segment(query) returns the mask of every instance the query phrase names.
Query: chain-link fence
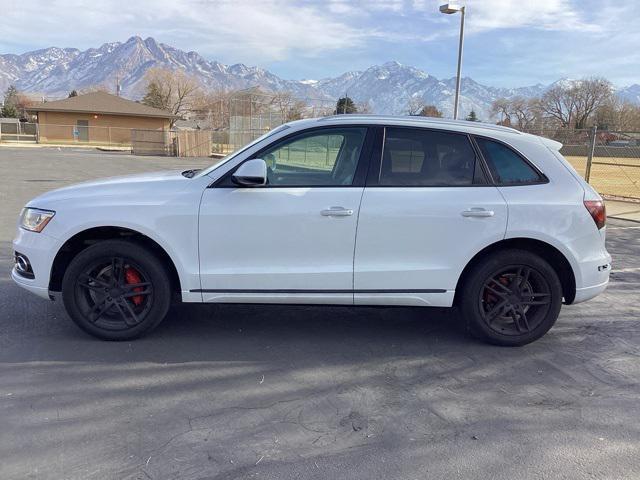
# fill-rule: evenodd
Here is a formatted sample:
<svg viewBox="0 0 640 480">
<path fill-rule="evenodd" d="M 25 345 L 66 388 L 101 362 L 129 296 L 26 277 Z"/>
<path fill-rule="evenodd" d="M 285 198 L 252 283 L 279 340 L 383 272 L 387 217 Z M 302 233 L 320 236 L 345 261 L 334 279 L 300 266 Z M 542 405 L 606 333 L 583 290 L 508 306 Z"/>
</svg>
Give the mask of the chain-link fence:
<svg viewBox="0 0 640 480">
<path fill-rule="evenodd" d="M 219 145 L 220 153 L 228 153 L 243 146 L 276 127 L 287 122 L 304 118 L 311 118 L 330 115 L 335 107 L 335 102 L 330 100 L 309 98 L 303 99 L 296 98 L 287 93 L 268 93 L 255 88 L 236 92 L 229 100 L 229 118 L 228 143 L 224 144 L 214 141 L 214 145 Z M 219 139 L 223 137 L 223 132 L 216 132 Z"/>
<path fill-rule="evenodd" d="M 17 121 L 17 119 L 0 119 L 0 141 L 23 142 L 35 142 L 37 137 L 37 124 Z"/>
<path fill-rule="evenodd" d="M 227 155 L 275 127 L 293 119 L 331 114 L 332 109 L 321 103 L 313 105 L 299 103 L 254 91 L 246 91 L 233 98 L 230 103 L 230 129 L 182 131 L 149 130 L 114 127 L 42 124 L 22 122 L 11 119 L 0 119 L 0 142 L 24 142 L 67 145 L 115 147 L 130 149 L 135 154 L 191 156 Z M 534 134 L 554 139 L 562 143 L 561 152 L 580 174 L 603 195 L 626 198 L 640 199 L 640 132 L 623 132 L 593 129 L 545 129 L 528 131 Z"/>
<path fill-rule="evenodd" d="M 122 127 L 106 126 L 70 125 L 15 122 L 11 119 L 0 118 L 0 142 L 21 142 L 60 145 L 80 145 L 114 147 L 131 147 L 132 141 L 132 132 L 137 129 Z"/>
<path fill-rule="evenodd" d="M 571 129 L 556 129 L 534 130 L 528 132 L 559 141 L 564 145 L 560 151 L 576 170 L 584 178 L 601 194 L 609 196 L 625 198 L 640 199 L 640 132 L 627 132 L 599 130 L 595 128 L 579 130 Z"/>
</svg>

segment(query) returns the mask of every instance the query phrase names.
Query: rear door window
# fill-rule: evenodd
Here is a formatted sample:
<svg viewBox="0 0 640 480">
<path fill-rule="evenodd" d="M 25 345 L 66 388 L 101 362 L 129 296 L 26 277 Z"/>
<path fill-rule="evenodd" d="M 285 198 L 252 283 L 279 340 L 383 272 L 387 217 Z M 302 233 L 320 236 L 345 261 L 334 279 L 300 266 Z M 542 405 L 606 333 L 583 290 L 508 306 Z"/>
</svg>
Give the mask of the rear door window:
<svg viewBox="0 0 640 480">
<path fill-rule="evenodd" d="M 476 170 L 477 161 L 474 149 L 466 135 L 448 132 L 406 128 L 388 127 L 385 132 L 382 161 L 379 177 L 379 185 L 384 186 L 467 186 L 476 183 L 484 183 L 478 177 Z"/>
</svg>

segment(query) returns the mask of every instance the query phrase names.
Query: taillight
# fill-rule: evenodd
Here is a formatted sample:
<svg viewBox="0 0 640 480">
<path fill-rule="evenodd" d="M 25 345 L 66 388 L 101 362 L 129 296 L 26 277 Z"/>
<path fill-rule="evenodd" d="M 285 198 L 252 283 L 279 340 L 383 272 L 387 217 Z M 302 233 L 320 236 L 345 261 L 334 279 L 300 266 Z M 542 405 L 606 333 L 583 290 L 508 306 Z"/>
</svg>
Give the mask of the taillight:
<svg viewBox="0 0 640 480">
<path fill-rule="evenodd" d="M 604 227 L 606 223 L 606 210 L 604 202 L 601 200 L 585 200 L 584 204 L 587 209 L 592 217 L 598 229 L 600 229 Z"/>
</svg>

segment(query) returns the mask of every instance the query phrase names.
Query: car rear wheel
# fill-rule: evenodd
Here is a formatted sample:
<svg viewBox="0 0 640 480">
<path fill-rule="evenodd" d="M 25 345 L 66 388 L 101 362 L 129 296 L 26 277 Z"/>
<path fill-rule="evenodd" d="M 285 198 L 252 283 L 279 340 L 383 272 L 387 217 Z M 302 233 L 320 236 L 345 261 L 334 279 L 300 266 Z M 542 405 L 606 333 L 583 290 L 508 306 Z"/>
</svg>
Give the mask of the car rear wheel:
<svg viewBox="0 0 640 480">
<path fill-rule="evenodd" d="M 148 332 L 160 323 L 166 315 L 170 305 L 171 293 L 169 277 L 160 260 L 145 248 L 133 242 L 121 240 L 106 240 L 85 249 L 72 260 L 65 273 L 62 286 L 62 294 L 65 307 L 72 320 L 83 330 L 99 338 L 109 340 L 126 340 L 138 337 Z"/>
<path fill-rule="evenodd" d="M 514 249 L 495 253 L 485 258 L 473 268 L 467 277 L 462 289 L 460 305 L 461 312 L 471 332 L 476 336 L 490 343 L 505 346 L 521 346 L 540 338 L 553 326 L 558 317 L 562 302 L 562 290 L 560 281 L 554 269 L 542 258 L 528 251 Z"/>
</svg>

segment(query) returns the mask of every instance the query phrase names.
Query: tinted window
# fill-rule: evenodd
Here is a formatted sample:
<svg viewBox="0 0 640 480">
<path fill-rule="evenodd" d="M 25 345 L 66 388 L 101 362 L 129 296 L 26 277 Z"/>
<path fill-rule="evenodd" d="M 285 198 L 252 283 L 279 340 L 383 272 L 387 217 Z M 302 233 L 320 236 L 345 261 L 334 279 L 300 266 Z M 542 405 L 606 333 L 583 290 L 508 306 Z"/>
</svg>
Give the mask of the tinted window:
<svg viewBox="0 0 640 480">
<path fill-rule="evenodd" d="M 471 185 L 474 180 L 474 172 L 476 164 L 476 158 L 475 153 L 466 135 L 417 129 L 395 128 L 387 128 L 385 132 L 385 138 L 379 182 L 380 185 L 395 186 L 458 186 Z"/>
<path fill-rule="evenodd" d="M 262 152 L 259 156 L 267 162 L 268 172 L 268 185 L 275 186 L 351 186 L 366 133 L 366 128 L 352 128 L 324 129 L 287 139 L 273 147 Z"/>
<path fill-rule="evenodd" d="M 491 140 L 480 138 L 475 138 L 478 144 L 496 182 L 500 184 L 523 184 L 540 182 L 542 179 L 538 173 L 517 153 L 505 145 Z"/>
</svg>

